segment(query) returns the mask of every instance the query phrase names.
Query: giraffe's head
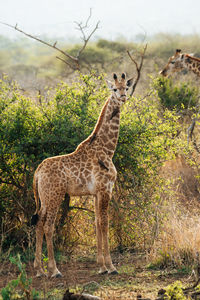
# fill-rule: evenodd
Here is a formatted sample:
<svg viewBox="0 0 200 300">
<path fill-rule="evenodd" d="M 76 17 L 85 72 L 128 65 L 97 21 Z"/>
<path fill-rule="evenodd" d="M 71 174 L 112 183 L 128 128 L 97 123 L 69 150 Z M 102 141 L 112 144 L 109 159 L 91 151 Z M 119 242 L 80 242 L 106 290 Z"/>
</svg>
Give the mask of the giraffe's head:
<svg viewBox="0 0 200 300">
<path fill-rule="evenodd" d="M 180 71 L 185 67 L 185 54 L 182 54 L 180 49 L 176 49 L 175 54 L 171 57 L 169 58 L 168 62 L 164 68 L 160 71 L 160 74 L 166 77 L 172 73 Z"/>
<path fill-rule="evenodd" d="M 125 102 L 127 99 L 127 92 L 129 88 L 132 84 L 133 82 L 133 78 L 126 80 L 126 76 L 125 73 L 122 73 L 121 78 L 121 80 L 118 80 L 118 78 L 116 74 L 114 73 L 113 75 L 114 83 L 112 83 L 109 81 L 107 81 L 108 86 L 109 88 L 112 92 L 112 97 L 116 99 L 116 100 L 120 102 L 120 104 Z"/>
</svg>

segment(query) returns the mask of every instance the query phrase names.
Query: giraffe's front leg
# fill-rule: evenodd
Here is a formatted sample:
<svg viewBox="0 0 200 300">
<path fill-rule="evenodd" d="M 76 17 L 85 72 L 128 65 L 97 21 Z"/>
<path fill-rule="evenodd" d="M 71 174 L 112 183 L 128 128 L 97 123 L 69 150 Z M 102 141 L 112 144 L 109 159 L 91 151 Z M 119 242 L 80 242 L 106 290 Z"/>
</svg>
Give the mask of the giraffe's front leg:
<svg viewBox="0 0 200 300">
<path fill-rule="evenodd" d="M 97 262 L 100 267 L 99 274 L 106 274 L 108 271 L 105 265 L 105 263 L 103 253 L 103 247 L 102 234 L 100 225 L 99 210 L 98 203 L 98 199 L 99 198 L 95 197 L 95 218 L 96 230 L 96 234 L 97 252 Z"/>
<path fill-rule="evenodd" d="M 104 251 L 104 255 L 105 265 L 106 265 L 108 269 L 108 273 L 113 275 L 118 273 L 112 262 L 109 247 L 109 243 L 108 238 L 109 230 L 108 211 L 108 207 L 111 196 L 110 193 L 104 192 L 103 193 L 99 193 L 98 197 L 100 225 L 101 232 Z"/>
</svg>

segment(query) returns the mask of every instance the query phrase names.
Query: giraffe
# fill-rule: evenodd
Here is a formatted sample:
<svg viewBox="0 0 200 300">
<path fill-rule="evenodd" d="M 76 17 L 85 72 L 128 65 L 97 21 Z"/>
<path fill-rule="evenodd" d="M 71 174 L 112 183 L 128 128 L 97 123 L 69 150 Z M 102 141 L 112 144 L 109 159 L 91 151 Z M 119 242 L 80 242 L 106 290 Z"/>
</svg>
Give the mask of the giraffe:
<svg viewBox="0 0 200 300">
<path fill-rule="evenodd" d="M 69 154 L 51 157 L 44 160 L 37 168 L 34 174 L 33 185 L 33 189 L 36 205 L 36 211 L 32 218 L 32 225 L 36 225 L 36 250 L 35 254 L 34 267 L 37 271 L 37 276 L 45 275 L 41 263 L 43 237 L 45 235 L 48 253 L 48 269 L 52 277 L 57 277 L 62 276 L 56 265 L 53 247 L 53 239 L 54 225 L 59 206 L 66 195 L 71 196 L 93 195 L 94 199 L 96 234 L 97 252 L 97 263 L 100 267 L 99 274 L 117 274 L 117 271 L 112 262 L 109 248 L 108 235 L 109 226 L 108 219 L 108 206 L 111 198 L 113 186 L 117 176 L 117 172 L 112 160 L 114 154 L 118 139 L 120 123 L 120 107 L 127 99 L 127 91 L 133 82 L 133 78 L 127 80 L 124 72 L 119 80 L 115 72 L 113 75 L 114 82 L 107 81 L 108 86 L 111 91 L 111 95 L 104 104 L 95 127 L 91 135 L 78 145 L 75 151 Z"/>
<path fill-rule="evenodd" d="M 184 69 L 187 69 L 192 71 L 199 76 L 200 76 L 200 59 L 192 56 L 191 54 L 181 53 L 181 51 L 180 49 L 176 49 L 174 56 L 170 57 L 166 66 L 160 72 L 161 75 L 166 76 L 167 76 L 172 73 L 180 71 Z"/>
</svg>

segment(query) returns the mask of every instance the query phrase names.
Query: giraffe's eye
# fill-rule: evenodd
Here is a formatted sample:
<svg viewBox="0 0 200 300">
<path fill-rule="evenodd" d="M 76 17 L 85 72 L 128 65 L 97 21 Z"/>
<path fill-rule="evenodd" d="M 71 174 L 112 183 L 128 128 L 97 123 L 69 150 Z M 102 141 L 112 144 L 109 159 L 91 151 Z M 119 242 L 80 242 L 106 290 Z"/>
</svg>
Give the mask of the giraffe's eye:
<svg viewBox="0 0 200 300">
<path fill-rule="evenodd" d="M 129 89 L 127 86 L 126 91 Z"/>
<path fill-rule="evenodd" d="M 171 61 L 171 64 L 174 64 L 175 62 L 176 61 Z"/>
<path fill-rule="evenodd" d="M 115 92 L 118 90 L 115 88 L 112 90 Z"/>
</svg>

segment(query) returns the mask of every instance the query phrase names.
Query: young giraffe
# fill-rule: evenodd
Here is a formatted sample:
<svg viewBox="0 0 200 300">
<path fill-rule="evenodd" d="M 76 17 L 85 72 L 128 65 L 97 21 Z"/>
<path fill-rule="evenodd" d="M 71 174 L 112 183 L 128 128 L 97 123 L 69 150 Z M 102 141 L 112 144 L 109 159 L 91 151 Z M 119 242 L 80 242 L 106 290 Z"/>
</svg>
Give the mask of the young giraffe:
<svg viewBox="0 0 200 300">
<path fill-rule="evenodd" d="M 180 71 L 184 69 L 187 69 L 192 71 L 199 76 L 200 76 L 200 59 L 188 54 L 183 54 L 180 49 L 177 49 L 174 55 L 175 56 L 170 57 L 166 66 L 160 72 L 161 75 L 166 76 L 167 76 L 172 73 Z"/>
<path fill-rule="evenodd" d="M 32 219 L 32 224 L 36 226 L 36 249 L 34 265 L 37 271 L 37 277 L 44 274 L 41 263 L 43 237 L 45 233 L 48 252 L 48 270 L 52 273 L 52 277 L 57 277 L 62 276 L 56 265 L 54 257 L 53 244 L 52 240 L 56 215 L 59 207 L 66 194 L 70 196 L 95 195 L 95 215 L 97 248 L 97 262 L 100 266 L 99 274 L 103 274 L 107 272 L 113 274 L 117 273 L 116 268 L 113 266 L 109 250 L 108 235 L 108 205 L 111 198 L 113 185 L 116 179 L 117 172 L 112 160 L 115 150 L 117 144 L 120 124 L 120 107 L 127 99 L 127 91 L 133 82 L 133 78 L 126 81 L 124 72 L 119 82 L 116 74 L 113 75 L 114 80 L 114 84 L 108 81 L 108 85 L 112 92 L 102 109 L 96 125 L 90 136 L 79 145 L 73 153 L 66 155 L 51 157 L 44 160 L 38 167 L 34 174 L 33 187 L 36 204 L 36 212 Z M 39 208 L 39 198 L 41 205 L 40 210 Z"/>
</svg>

